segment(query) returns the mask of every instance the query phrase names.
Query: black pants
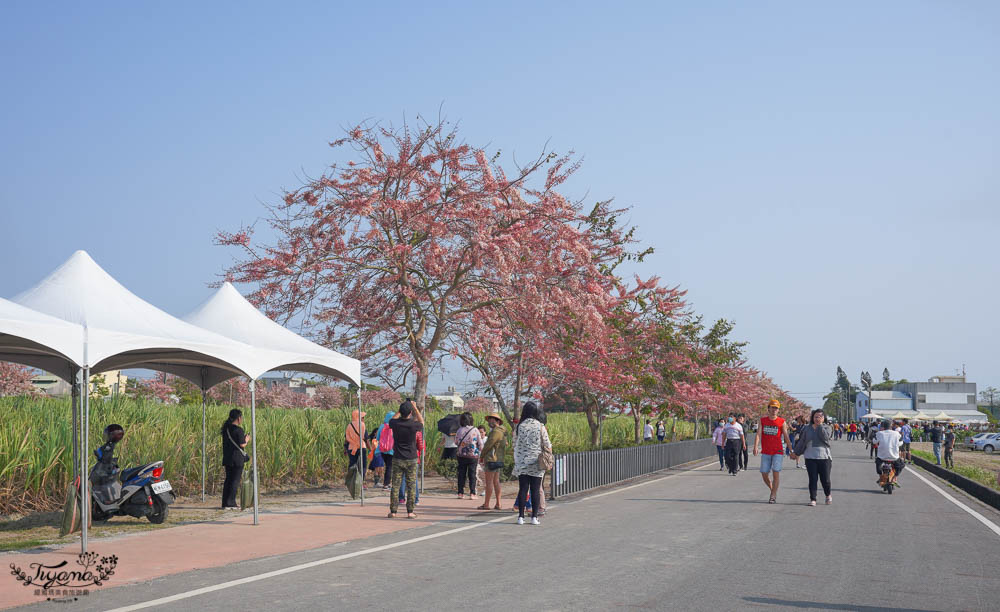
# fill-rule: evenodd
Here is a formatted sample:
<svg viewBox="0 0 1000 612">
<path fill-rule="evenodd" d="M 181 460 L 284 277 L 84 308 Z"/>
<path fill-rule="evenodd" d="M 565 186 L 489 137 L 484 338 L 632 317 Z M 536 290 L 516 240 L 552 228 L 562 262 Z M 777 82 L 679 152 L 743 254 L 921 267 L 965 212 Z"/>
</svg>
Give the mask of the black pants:
<svg viewBox="0 0 1000 612">
<path fill-rule="evenodd" d="M 805 462 L 808 475 L 808 483 L 810 498 L 814 502 L 817 497 L 817 480 L 821 481 L 825 496 L 831 496 L 831 481 L 830 477 L 831 473 L 832 463 L 832 459 L 812 459 L 806 458 Z"/>
<path fill-rule="evenodd" d="M 739 468 L 739 457 L 742 452 L 742 442 L 738 439 L 727 439 L 725 447 L 726 451 L 726 463 L 729 472 L 734 474 L 738 472 Z"/>
<path fill-rule="evenodd" d="M 222 507 L 234 507 L 238 506 L 236 499 L 237 492 L 241 482 L 243 470 L 243 465 L 238 466 L 224 465 L 225 477 L 222 494 Z"/>
<path fill-rule="evenodd" d="M 367 472 L 367 452 L 363 449 L 357 453 L 353 453 L 349 455 L 349 467 L 353 467 L 357 464 L 359 456 L 362 457 L 361 470 L 361 475 L 363 480 L 366 470 Z"/>
<path fill-rule="evenodd" d="M 517 499 L 517 505 L 519 509 L 519 516 L 524 517 L 524 508 L 530 487 L 531 503 L 532 501 L 531 512 L 532 519 L 536 517 L 540 507 L 542 477 L 535 477 L 522 474 L 518 476 L 519 488 Z"/>
<path fill-rule="evenodd" d="M 748 463 L 748 449 L 746 445 L 742 445 L 742 450 L 740 454 L 739 461 L 739 466 L 741 470 L 746 470 Z"/>
<path fill-rule="evenodd" d="M 946 467 L 954 467 L 953 458 L 953 449 L 946 447 L 944 449 L 944 459 Z"/>
<path fill-rule="evenodd" d="M 476 481 L 477 459 L 475 458 L 458 457 L 458 495 L 463 494 L 465 488 L 466 480 L 468 480 L 469 486 L 469 491 L 471 495 L 475 496 Z"/>
<path fill-rule="evenodd" d="M 897 476 L 904 470 L 905 466 L 905 462 L 900 458 L 892 462 Z M 875 460 L 876 470 L 877 475 L 881 476 L 881 467 L 884 461 L 876 456 Z"/>
<path fill-rule="evenodd" d="M 393 455 L 383 453 L 382 457 L 385 464 L 385 469 L 383 483 L 383 487 L 389 487 L 391 484 L 391 469 L 392 465 Z"/>
</svg>

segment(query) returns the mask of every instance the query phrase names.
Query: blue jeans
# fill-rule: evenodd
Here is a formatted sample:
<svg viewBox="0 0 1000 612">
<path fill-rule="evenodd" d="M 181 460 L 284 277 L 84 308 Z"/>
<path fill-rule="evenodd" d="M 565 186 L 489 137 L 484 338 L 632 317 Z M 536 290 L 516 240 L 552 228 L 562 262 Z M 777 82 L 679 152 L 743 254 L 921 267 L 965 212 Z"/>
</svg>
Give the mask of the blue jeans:
<svg viewBox="0 0 1000 612">
<path fill-rule="evenodd" d="M 723 446 L 716 445 L 720 467 L 721 468 L 725 467 L 725 451 Z"/>
<path fill-rule="evenodd" d="M 942 443 L 938 442 L 933 442 L 933 452 L 935 456 L 937 465 L 941 465 L 941 449 Z"/>
</svg>

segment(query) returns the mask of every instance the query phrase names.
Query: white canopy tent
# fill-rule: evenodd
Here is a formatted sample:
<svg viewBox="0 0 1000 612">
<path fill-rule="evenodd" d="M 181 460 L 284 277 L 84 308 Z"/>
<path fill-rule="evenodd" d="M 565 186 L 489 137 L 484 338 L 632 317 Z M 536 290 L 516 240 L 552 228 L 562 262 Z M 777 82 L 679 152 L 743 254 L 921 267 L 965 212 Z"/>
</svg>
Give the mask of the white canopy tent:
<svg viewBox="0 0 1000 612">
<path fill-rule="evenodd" d="M 360 408 L 360 362 L 315 344 L 291 332 L 260 313 L 228 283 L 189 316 L 190 322 L 182 321 L 135 296 L 100 267 L 85 251 L 78 251 L 39 284 L 15 297 L 13 302 L 0 299 L 0 359 L 40 368 L 83 386 L 82 453 L 77 467 L 76 384 L 74 388 L 74 468 L 81 471 L 81 500 L 88 500 L 87 463 L 89 436 L 89 382 L 90 374 L 125 367 L 154 369 L 179 375 L 201 386 L 203 397 L 203 496 L 205 472 L 205 430 L 204 391 L 233 376 L 247 376 L 251 381 L 251 429 L 253 458 L 254 524 L 259 524 L 254 381 L 267 370 L 284 369 L 328 375 L 357 384 Z M 86 552 L 88 503 L 82 503 L 82 549 Z"/>
<path fill-rule="evenodd" d="M 127 367 L 148 367 L 181 375 L 205 388 L 237 375 L 246 375 L 252 378 L 257 374 L 253 347 L 212 333 L 177 319 L 134 295 L 107 273 L 85 251 L 77 251 L 70 258 L 34 287 L 16 296 L 13 301 L 28 308 L 74 324 L 82 331 L 82 336 L 67 328 L 65 342 L 82 341 L 77 363 L 82 370 L 83 397 L 82 444 L 80 455 L 81 500 L 89 500 L 87 476 L 89 437 L 89 381 L 92 373 Z M 88 503 L 81 503 L 82 547 L 86 552 Z M 259 520 L 255 509 L 255 524 Z"/>
<path fill-rule="evenodd" d="M 35 311 L 0 297 L 0 361 L 12 362 L 48 371 L 72 384 L 72 408 L 73 428 L 72 437 L 73 477 L 78 474 L 79 464 L 78 449 L 77 404 L 79 387 L 76 380 L 83 361 L 84 330 L 82 326 Z"/>
<path fill-rule="evenodd" d="M 260 352 L 259 374 L 274 370 L 287 370 L 325 375 L 356 384 L 359 390 L 359 410 L 361 380 L 360 361 L 341 354 L 314 343 L 280 325 L 263 314 L 241 295 L 231 283 L 226 282 L 207 300 L 186 316 L 184 320 L 199 327 L 264 350 Z M 206 471 L 205 432 L 203 428 L 203 455 L 202 494 L 204 499 Z M 255 393 L 251 393 L 252 407 L 255 402 Z M 256 470 L 254 470 L 255 492 L 256 488 Z M 203 395 L 203 424 L 205 408 Z"/>
</svg>

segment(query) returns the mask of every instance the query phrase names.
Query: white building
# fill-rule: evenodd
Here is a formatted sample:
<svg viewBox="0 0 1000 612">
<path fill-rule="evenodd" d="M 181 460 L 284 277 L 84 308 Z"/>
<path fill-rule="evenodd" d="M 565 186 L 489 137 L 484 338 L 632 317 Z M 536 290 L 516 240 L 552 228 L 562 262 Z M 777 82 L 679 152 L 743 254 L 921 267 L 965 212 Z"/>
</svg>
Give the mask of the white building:
<svg viewBox="0 0 1000 612">
<path fill-rule="evenodd" d="M 436 400 L 441 408 L 447 410 L 461 411 L 464 410 L 465 402 L 464 398 L 456 391 L 454 387 L 448 387 L 448 393 L 443 395 L 433 395 L 432 397 Z"/>
</svg>

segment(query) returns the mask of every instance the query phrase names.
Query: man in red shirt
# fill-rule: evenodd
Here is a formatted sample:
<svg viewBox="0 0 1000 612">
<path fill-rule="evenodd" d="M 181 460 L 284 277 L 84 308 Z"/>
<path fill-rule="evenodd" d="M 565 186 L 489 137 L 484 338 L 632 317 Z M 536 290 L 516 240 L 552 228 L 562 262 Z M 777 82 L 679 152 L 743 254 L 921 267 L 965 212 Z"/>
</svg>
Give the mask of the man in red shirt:
<svg viewBox="0 0 1000 612">
<path fill-rule="evenodd" d="M 768 407 L 768 416 L 761 419 L 759 432 L 754 441 L 754 455 L 758 455 L 758 449 L 762 450 L 760 471 L 764 482 L 770 491 L 769 503 L 776 503 L 776 497 L 779 485 L 779 476 L 782 466 L 784 452 L 782 441 L 790 448 L 792 447 L 788 433 L 788 428 L 784 419 L 778 416 L 780 405 L 779 400 L 770 400 Z"/>
</svg>

